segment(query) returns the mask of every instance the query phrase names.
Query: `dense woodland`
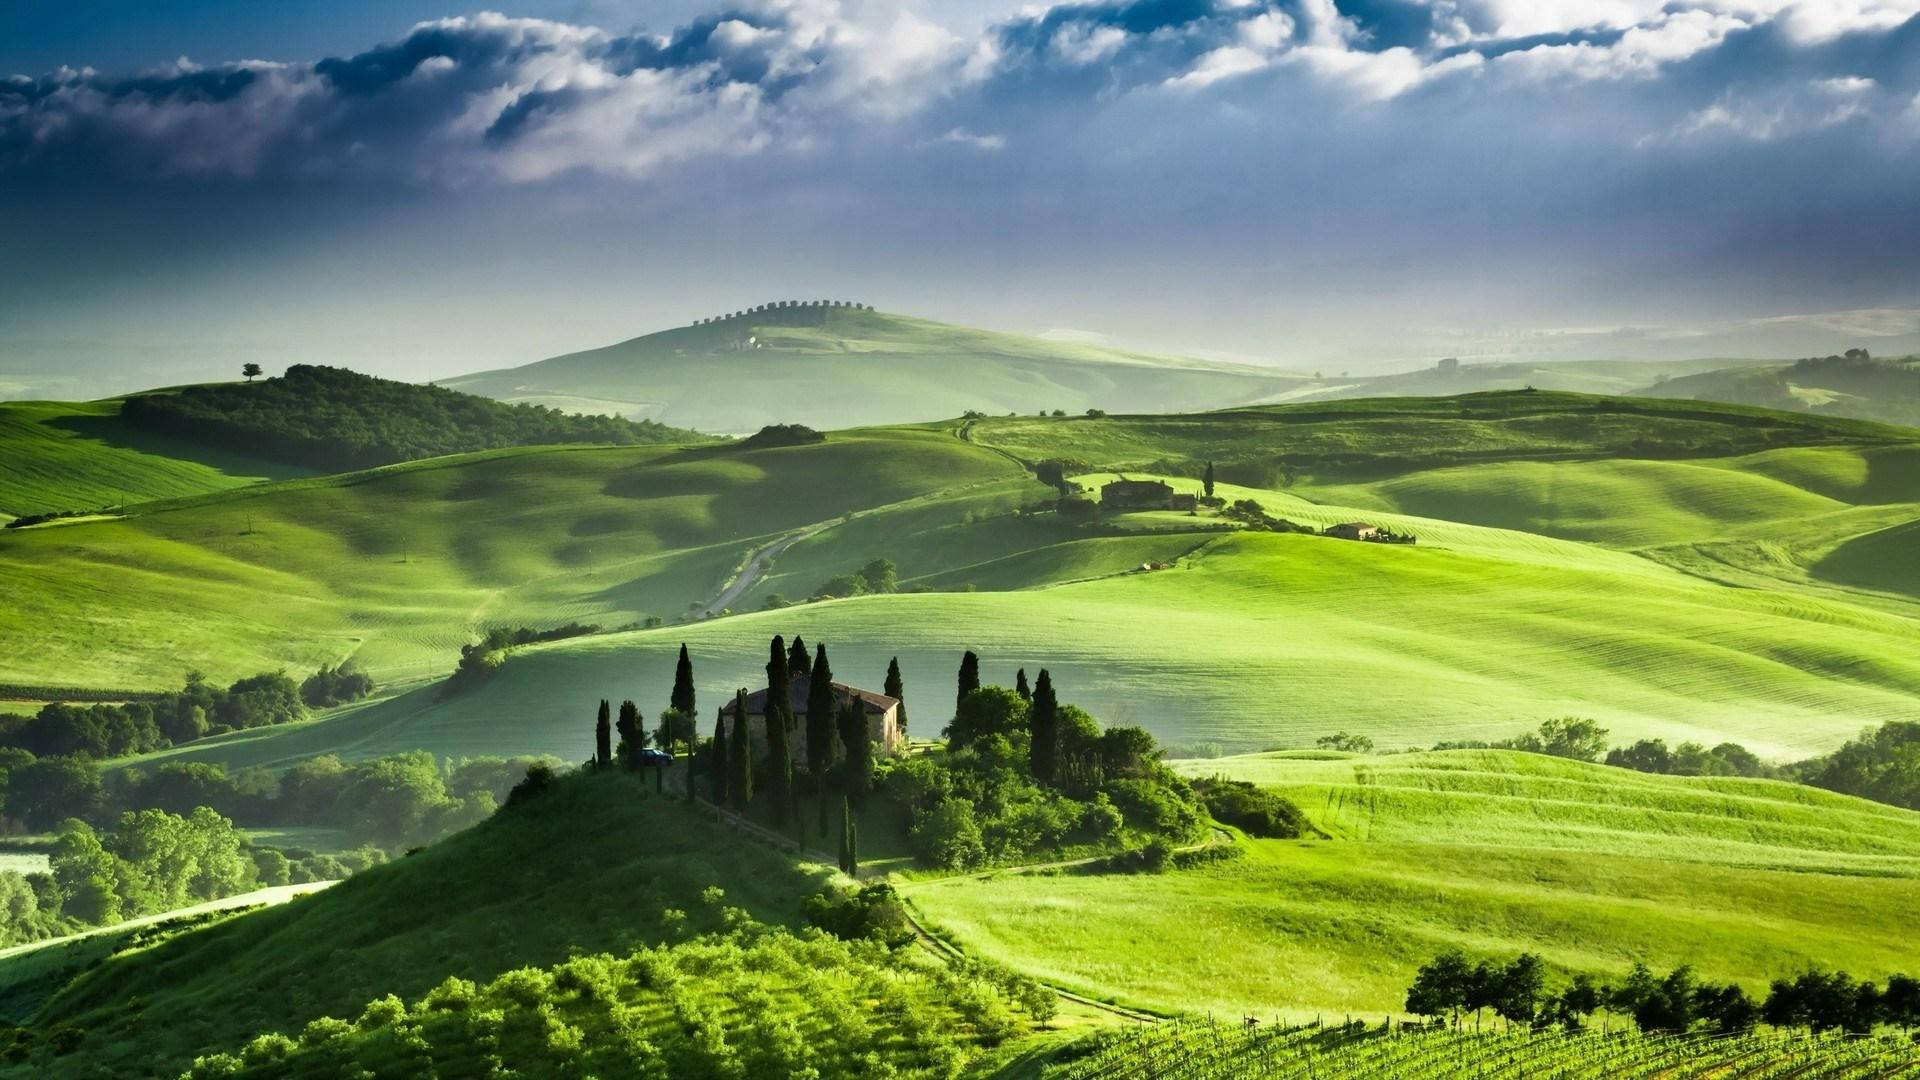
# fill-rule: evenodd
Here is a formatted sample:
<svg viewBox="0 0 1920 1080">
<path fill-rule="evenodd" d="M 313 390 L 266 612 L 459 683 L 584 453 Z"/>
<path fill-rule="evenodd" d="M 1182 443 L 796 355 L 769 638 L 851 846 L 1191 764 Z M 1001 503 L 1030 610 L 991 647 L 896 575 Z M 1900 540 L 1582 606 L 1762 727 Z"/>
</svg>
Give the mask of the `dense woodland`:
<svg viewBox="0 0 1920 1080">
<path fill-rule="evenodd" d="M 122 417 L 143 428 L 332 472 L 359 469 L 442 455 L 519 446 L 562 444 L 639 444 L 701 441 L 702 435 L 650 422 L 607 416 L 581 416 L 531 404 L 512 405 L 439 387 L 392 381 L 327 366 L 293 365 L 282 376 L 257 383 L 204 385 L 128 398 Z"/>
</svg>

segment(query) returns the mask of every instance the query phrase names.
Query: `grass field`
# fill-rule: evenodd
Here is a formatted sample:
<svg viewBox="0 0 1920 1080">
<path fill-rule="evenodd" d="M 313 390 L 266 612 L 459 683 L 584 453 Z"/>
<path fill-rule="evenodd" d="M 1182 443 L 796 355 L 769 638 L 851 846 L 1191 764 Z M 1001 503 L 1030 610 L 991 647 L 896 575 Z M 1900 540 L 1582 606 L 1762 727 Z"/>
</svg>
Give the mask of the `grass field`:
<svg viewBox="0 0 1920 1080">
<path fill-rule="evenodd" d="M 1248 841 L 1246 858 L 1164 875 L 1015 874 L 910 884 L 907 893 L 921 912 L 976 952 L 1083 991 L 1136 1004 L 1236 1016 L 1245 1011 L 1300 1020 L 1397 1013 L 1413 969 L 1449 945 L 1497 958 L 1534 950 L 1559 971 L 1619 976 L 1637 960 L 1658 968 L 1692 963 L 1702 975 L 1764 991 L 1767 980 L 1816 965 L 1874 978 L 1920 966 L 1920 950 L 1903 923 L 1920 893 L 1920 815 L 1780 783 L 1654 777 L 1511 752 L 1445 752 L 1369 758 L 1269 755 L 1179 763 L 1188 773 L 1246 778 L 1289 795 L 1332 840 Z"/>
<path fill-rule="evenodd" d="M 0 517 L 19 517 L 34 513 L 93 509 L 224 490 L 267 480 L 306 475 L 307 470 L 195 445 L 190 441 L 141 432 L 119 421 L 119 399 L 89 402 L 0 402 Z"/>
<path fill-rule="evenodd" d="M 489 626 L 589 621 L 615 627 L 654 616 L 671 620 L 715 595 L 751 548 L 784 530 L 948 488 L 1017 477 L 1012 462 L 936 431 L 899 429 L 837 435 L 824 445 L 752 451 L 638 448 L 511 451 L 433 460 L 361 473 L 276 484 L 238 493 L 157 504 L 123 520 L 0 533 L 0 590 L 14 600 L 0 614 L 0 684 L 172 687 L 190 666 L 221 680 L 281 666 L 299 670 L 352 656 L 382 683 L 444 675 L 471 632 Z"/>
<path fill-rule="evenodd" d="M 365 1003 L 389 992 L 414 998 L 450 975 L 483 980 L 523 965 L 549 965 L 581 953 L 630 950 L 720 928 L 731 905 L 770 925 L 796 925 L 800 901 L 825 880 L 826 870 L 801 865 L 746 842 L 674 799 L 653 796 L 638 776 L 608 774 L 563 781 L 546 797 L 396 862 L 365 871 L 319 894 L 240 917 L 97 965 L 51 999 L 37 1016 L 42 1027 L 67 1022 L 87 1030 L 81 1060 L 102 1076 L 176 1076 L 197 1052 L 240 1044 L 258 1032 L 294 1030 L 317 1015 L 356 1016 Z M 0 1069 L 0 1075 L 32 1075 L 32 1065 Z M 707 899 L 702 891 L 717 884 L 725 896 Z"/>
</svg>

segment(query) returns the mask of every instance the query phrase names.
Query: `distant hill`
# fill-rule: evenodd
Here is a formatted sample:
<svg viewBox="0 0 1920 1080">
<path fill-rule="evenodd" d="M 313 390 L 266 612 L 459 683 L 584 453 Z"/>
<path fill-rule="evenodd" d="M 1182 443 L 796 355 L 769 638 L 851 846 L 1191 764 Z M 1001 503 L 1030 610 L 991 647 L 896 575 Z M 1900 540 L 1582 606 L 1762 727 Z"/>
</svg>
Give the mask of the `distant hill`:
<svg viewBox="0 0 1920 1080">
<path fill-rule="evenodd" d="M 444 380 L 446 386 L 507 401 L 543 404 L 571 411 L 608 411 L 706 431 L 746 433 L 772 423 L 795 422 L 823 429 L 948 418 L 972 411 L 1000 414 L 1046 410 L 1160 412 L 1216 408 L 1272 398 L 1313 383 L 1306 377 L 1258 367 L 1158 356 L 1101 346 L 996 333 L 849 306 L 805 305 L 759 309 L 519 367 Z"/>
<path fill-rule="evenodd" d="M 333 367 L 294 365 L 281 376 L 255 383 L 194 386 L 128 398 L 121 413 L 127 423 L 147 431 L 196 440 L 203 445 L 241 449 L 275 460 L 329 470 L 359 469 L 442 455 L 521 446 L 556 444 L 646 444 L 701 441 L 699 433 L 606 415 L 575 415 L 538 405 L 510 405 L 448 389 L 387 380 Z"/>
<path fill-rule="evenodd" d="M 1643 389 L 1646 396 L 1735 402 L 1777 409 L 1870 419 L 1911 426 L 1920 425 L 1920 355 L 1891 360 L 1873 358 L 1861 349 L 1846 354 L 1809 358 L 1786 364 L 1723 368 L 1665 380 Z"/>
<path fill-rule="evenodd" d="M 1416 370 L 1383 375 L 1325 379 L 1325 383 L 1288 396 L 1289 400 L 1306 401 L 1382 397 L 1449 396 L 1472 393 L 1528 389 L 1614 395 L 1630 394 L 1655 383 L 1706 372 L 1766 365 L 1774 362 L 1713 358 L 1685 360 L 1612 359 L 1608 360 L 1543 359 L 1506 362 L 1444 361 Z"/>
</svg>

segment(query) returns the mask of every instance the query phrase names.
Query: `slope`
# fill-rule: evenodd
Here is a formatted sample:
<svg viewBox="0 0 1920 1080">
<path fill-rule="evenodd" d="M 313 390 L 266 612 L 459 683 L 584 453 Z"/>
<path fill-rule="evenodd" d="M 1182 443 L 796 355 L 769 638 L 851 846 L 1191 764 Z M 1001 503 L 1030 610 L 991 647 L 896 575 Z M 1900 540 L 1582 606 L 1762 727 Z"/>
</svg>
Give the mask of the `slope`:
<svg viewBox="0 0 1920 1080">
<path fill-rule="evenodd" d="M 1006 875 L 915 884 L 907 894 L 921 911 L 976 952 L 1088 992 L 1161 1007 L 1294 1017 L 1397 1013 L 1415 967 L 1450 945 L 1495 958 L 1536 951 L 1555 969 L 1618 977 L 1636 960 L 1661 969 L 1691 963 L 1705 979 L 1738 981 L 1760 993 L 1769 980 L 1813 965 L 1874 978 L 1920 965 L 1920 951 L 1900 920 L 1920 896 L 1920 815 L 1783 783 L 1658 777 L 1512 752 L 1463 751 L 1360 758 L 1274 754 L 1178 763 L 1184 773 L 1248 779 L 1290 796 L 1331 840 L 1246 842 L 1246 858 L 1164 875 Z"/>
<path fill-rule="evenodd" d="M 713 598 L 749 550 L 780 532 L 938 490 L 1019 477 L 1017 467 L 1003 457 L 932 431 L 893 429 L 837 434 L 820 445 L 767 449 L 653 447 L 519 450 L 453 457 L 141 507 L 127 518 L 0 533 L 0 588 L 11 600 L 0 613 L 0 684 L 151 688 L 174 685 L 185 667 L 200 667 L 217 680 L 283 666 L 298 670 L 353 656 L 382 683 L 444 674 L 473 630 L 497 625 L 557 625 L 574 619 L 612 626 L 678 616 Z"/>
<path fill-rule="evenodd" d="M 826 872 L 735 839 L 726 827 L 674 798 L 651 795 L 651 785 L 625 773 L 563 777 L 546 795 L 494 815 L 483 824 L 393 863 L 363 872 L 326 891 L 114 958 L 82 975 L 44 1006 L 35 1027 L 70 1025 L 86 1032 L 75 1058 L 99 1076 L 176 1076 L 197 1052 L 236 1046 L 260 1031 L 293 1030 L 319 1015 L 355 1017 L 368 1002 L 387 993 L 415 997 L 449 977 L 484 980 L 521 966 L 553 964 L 578 954 L 633 949 L 723 929 L 731 923 L 730 906 L 773 925 L 799 925 L 800 903 L 825 880 Z M 12 1068 L 14 1074 L 34 1074 L 43 1062 Z"/>
<path fill-rule="evenodd" d="M 0 402 L 0 516 L 20 517 L 32 514 L 111 507 L 235 488 L 267 480 L 307 475 L 310 470 L 274 463 L 250 454 L 215 449 L 195 440 L 145 432 L 121 420 L 122 399 L 87 402 Z"/>
<path fill-rule="evenodd" d="M 1904 425 L 1920 425 L 1920 357 L 1878 361 L 1862 355 L 1802 359 L 1794 364 L 1736 367 L 1697 373 L 1660 382 L 1642 391 L 1646 396 L 1735 402 L 1779 409 L 1827 415 L 1854 417 Z"/>
<path fill-rule="evenodd" d="M 834 428 L 955 417 L 970 410 L 999 413 L 1060 409 L 1076 414 L 1093 407 L 1117 411 L 1161 411 L 1216 407 L 1258 400 L 1302 385 L 1304 378 L 1270 369 L 1154 356 L 1098 346 L 1041 340 L 849 307 L 806 306 L 745 313 L 528 365 L 445 380 L 449 387 L 498 398 L 628 415 L 699 430 L 742 433 L 779 421 Z"/>
</svg>

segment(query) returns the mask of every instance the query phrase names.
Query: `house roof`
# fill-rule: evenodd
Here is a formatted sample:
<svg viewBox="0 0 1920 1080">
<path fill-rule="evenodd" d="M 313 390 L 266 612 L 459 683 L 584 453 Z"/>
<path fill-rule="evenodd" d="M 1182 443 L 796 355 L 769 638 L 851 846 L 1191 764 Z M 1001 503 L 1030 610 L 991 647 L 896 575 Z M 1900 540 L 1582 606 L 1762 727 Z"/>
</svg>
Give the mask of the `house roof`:
<svg viewBox="0 0 1920 1080">
<path fill-rule="evenodd" d="M 898 700 L 889 696 L 841 683 L 831 683 L 836 700 L 844 702 L 848 697 L 858 697 L 868 714 L 882 714 L 898 704 Z M 805 715 L 811 683 L 810 676 L 798 675 L 790 679 L 789 690 L 790 705 L 795 716 Z M 749 715 L 764 715 L 768 689 L 763 687 L 746 695 Z M 721 715 L 732 716 L 735 700 L 729 700 L 722 708 Z"/>
<path fill-rule="evenodd" d="M 1102 488 L 1103 492 L 1107 490 L 1118 488 L 1150 488 L 1158 490 L 1163 489 L 1167 491 L 1172 491 L 1171 485 L 1159 480 L 1137 480 L 1121 479 L 1106 483 Z"/>
<path fill-rule="evenodd" d="M 1333 528 L 1362 529 L 1374 529 L 1376 527 L 1369 523 L 1363 522 L 1348 522 L 1333 526 Z"/>
</svg>

